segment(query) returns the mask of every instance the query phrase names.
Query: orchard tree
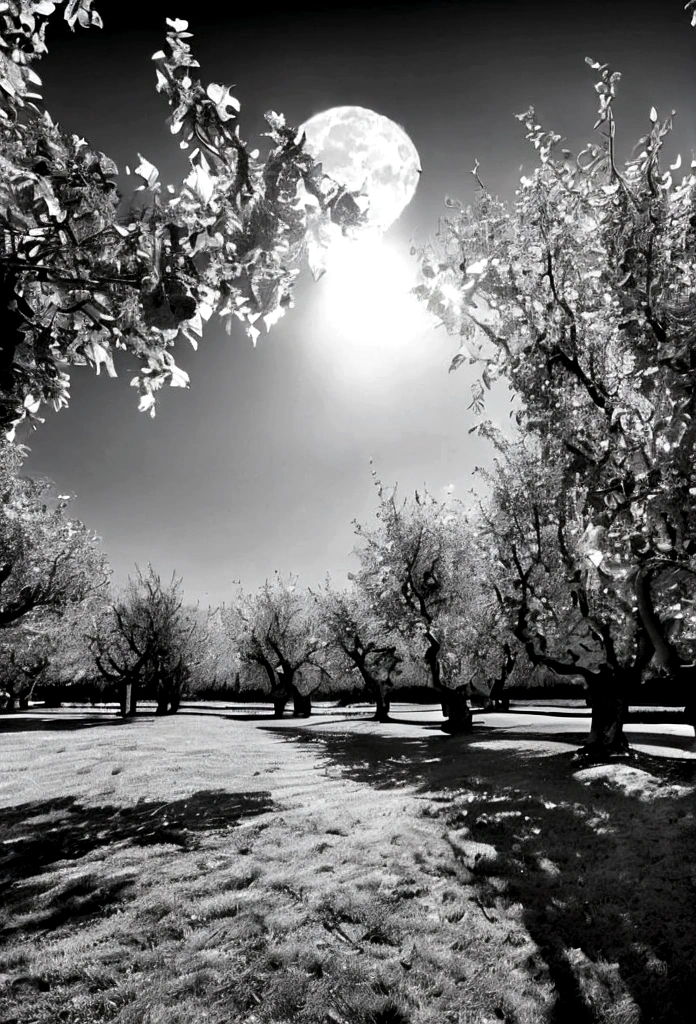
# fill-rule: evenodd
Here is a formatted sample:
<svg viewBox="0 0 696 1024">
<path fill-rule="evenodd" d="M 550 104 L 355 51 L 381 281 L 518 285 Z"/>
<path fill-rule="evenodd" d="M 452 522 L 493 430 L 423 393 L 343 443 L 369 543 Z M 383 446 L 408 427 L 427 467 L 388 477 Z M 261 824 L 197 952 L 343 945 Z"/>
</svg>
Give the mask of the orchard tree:
<svg viewBox="0 0 696 1024">
<path fill-rule="evenodd" d="M 375 617 L 380 620 L 387 631 L 397 630 L 425 665 L 431 685 L 440 692 L 447 721 L 442 729 L 454 732 L 470 726 L 471 716 L 466 696 L 470 682 L 457 671 L 460 648 L 460 617 L 464 610 L 468 559 L 470 547 L 461 514 L 451 502 L 440 502 L 426 492 L 416 492 L 412 500 L 397 501 L 395 488 L 389 493 L 375 477 L 379 503 L 376 515 L 378 525 L 371 528 L 355 522 L 355 532 L 361 543 L 355 552 L 360 562 L 360 570 L 350 575 L 359 591 L 365 595 Z"/>
<path fill-rule="evenodd" d="M 141 155 L 135 168 L 140 201 L 125 208 L 116 181 L 118 169 L 111 159 L 56 123 L 44 105 L 34 64 L 46 51 L 46 20 L 61 6 L 70 28 L 103 25 L 90 0 L 10 0 L 0 6 L 0 427 L 11 434 L 24 418 L 36 422 L 42 404 L 68 405 L 70 366 L 88 364 L 115 377 L 114 356 L 120 349 L 139 359 L 140 371 L 130 382 L 140 393 L 140 409 L 155 413 L 156 392 L 164 385 L 188 386 L 188 376 L 177 366 L 171 350 L 180 336 L 196 347 L 205 323 L 215 311 L 230 330 L 238 318 L 255 344 L 261 323 L 268 330 L 292 304 L 293 287 L 304 256 L 316 277 L 323 271 L 323 255 L 334 230 L 349 231 L 363 223 L 365 202 L 326 176 L 304 148 L 304 139 L 277 112 L 266 113 L 268 152 L 263 158 L 241 138 L 238 100 L 220 83 L 203 84 L 195 75 L 199 66 L 190 48 L 187 22 L 167 19 L 166 48 L 153 55 L 157 86 L 173 109 L 168 123 L 181 148 L 189 150 L 190 172 L 181 185 L 163 188 L 157 168 Z"/>
<path fill-rule="evenodd" d="M 515 204 L 508 205 L 491 196 L 476 173 L 479 201 L 468 209 L 450 200 L 452 216 L 443 221 L 438 240 L 420 253 L 422 280 L 417 293 L 462 342 L 451 368 L 470 362 L 482 365 L 481 379 L 474 382 L 474 406 L 482 407 L 485 387 L 504 375 L 518 398 L 518 428 L 537 442 L 540 463 L 559 472 L 558 493 L 571 495 L 579 534 L 592 539 L 587 586 L 621 612 L 625 657 L 637 668 L 644 666 L 676 678 L 691 677 L 696 543 L 696 305 L 696 176 L 693 166 L 680 176 L 681 157 L 666 168 L 663 155 L 673 122 L 652 109 L 631 158 L 621 166 L 616 153 L 614 106 L 620 73 L 588 59 L 597 76 L 599 138 L 574 157 L 557 134 L 543 129 L 532 109 L 519 116 L 540 161 L 533 173 L 521 179 Z M 591 740 L 600 750 L 624 749 L 621 727 L 627 694 L 618 671 L 601 677 L 606 699 L 599 703 Z M 540 532 L 556 530 L 557 520 L 539 521 Z M 521 627 L 530 656 L 528 616 Z M 563 535 L 571 560 L 580 557 Z M 522 587 L 528 564 L 516 570 Z M 525 529 L 536 532 L 534 517 Z"/>
<path fill-rule="evenodd" d="M 333 670 L 341 674 L 358 674 L 368 693 L 376 705 L 375 720 L 382 722 L 389 722 L 389 693 L 401 671 L 404 658 L 400 636 L 395 630 L 390 630 L 374 612 L 366 594 L 355 588 L 336 591 L 328 580 L 314 595 L 319 621 L 319 629 L 327 642 L 325 657 L 330 663 Z"/>
<path fill-rule="evenodd" d="M 229 691 L 236 691 L 239 685 L 241 662 L 230 632 L 228 610 L 224 605 L 220 607 L 209 607 L 205 612 L 198 608 L 189 610 L 192 615 L 198 619 L 201 636 L 206 640 L 202 645 L 194 676 L 191 681 L 190 690 L 198 696 L 204 695 L 213 699 L 224 699 L 229 696 Z"/>
<path fill-rule="evenodd" d="M 314 611 L 308 594 L 297 589 L 297 576 L 284 578 L 276 571 L 272 581 L 266 581 L 253 596 L 240 594 L 233 607 L 229 622 L 242 662 L 257 667 L 264 672 L 269 685 L 276 717 L 282 717 L 286 704 L 292 698 L 295 715 L 307 717 L 311 714 L 311 690 L 307 689 L 308 678 L 314 690 L 321 680 L 323 667 L 319 656 L 325 644 L 316 631 Z"/>
<path fill-rule="evenodd" d="M 42 679 L 49 665 L 52 649 L 50 631 L 39 628 L 25 624 L 5 629 L 0 634 L 0 688 L 4 699 L 0 703 L 0 710 L 14 711 L 18 705 L 20 710 L 26 710 L 33 695 L 35 687 Z"/>
<path fill-rule="evenodd" d="M 202 657 L 203 636 L 198 616 L 183 606 L 182 580 L 174 575 L 166 585 L 150 565 L 146 574 L 137 569 L 135 578 L 129 579 L 124 595 L 109 608 L 99 621 L 95 621 L 90 638 L 96 665 L 104 680 L 119 687 L 121 694 L 121 715 L 130 718 L 136 713 L 138 694 L 152 694 L 157 700 L 157 714 L 176 713 L 185 693 L 194 668 Z"/>
<path fill-rule="evenodd" d="M 0 635 L 28 624 L 34 625 L 39 615 L 62 615 L 66 609 L 102 592 L 108 583 L 109 571 L 97 537 L 79 521 L 68 517 L 70 498 L 56 494 L 54 485 L 46 480 L 36 480 L 20 475 L 25 451 L 3 441 L 0 445 Z"/>
<path fill-rule="evenodd" d="M 586 528 L 582 513 L 582 495 L 564 483 L 562 471 L 541 461 L 538 446 L 528 440 L 512 442 L 498 434 L 494 436 L 498 454 L 494 470 L 488 474 L 490 493 L 480 512 L 480 534 L 496 551 L 491 580 L 506 612 L 510 630 L 533 666 L 543 667 L 558 676 L 582 678 L 589 691 L 593 710 L 592 728 L 587 746 L 604 755 L 607 751 L 622 752 L 628 747 L 622 730 L 623 708 L 639 684 L 654 651 L 636 613 L 635 598 L 630 585 L 619 587 L 616 578 L 605 571 L 595 530 Z"/>
</svg>

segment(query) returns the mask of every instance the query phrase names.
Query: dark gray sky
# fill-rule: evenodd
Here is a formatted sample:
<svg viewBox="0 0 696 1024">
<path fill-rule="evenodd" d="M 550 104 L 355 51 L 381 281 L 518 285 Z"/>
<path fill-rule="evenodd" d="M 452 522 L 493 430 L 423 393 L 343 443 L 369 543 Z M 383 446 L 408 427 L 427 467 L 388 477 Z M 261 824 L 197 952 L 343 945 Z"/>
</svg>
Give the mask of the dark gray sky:
<svg viewBox="0 0 696 1024">
<path fill-rule="evenodd" d="M 87 369 L 74 370 L 71 404 L 32 434 L 29 471 L 53 477 L 62 492 L 76 493 L 75 513 L 101 535 L 119 584 L 137 563 L 183 574 L 188 598 L 207 604 L 230 599 L 234 579 L 253 589 L 275 570 L 298 572 L 302 584 L 316 583 L 328 570 L 340 581 L 352 564 L 352 518 L 367 519 L 374 504 L 369 457 L 386 483 L 398 481 L 403 494 L 425 485 L 437 495 L 452 483 L 460 497 L 472 486 L 472 469 L 489 458 L 485 444 L 466 433 L 471 426 L 469 369 L 446 373 L 456 341 L 413 315 L 393 278 L 408 277 L 410 240 L 424 241 L 435 232 L 446 195 L 472 199 L 471 166 L 478 157 L 485 182 L 499 195 L 512 196 L 522 165 L 534 165 L 515 114 L 534 104 L 545 125 L 567 136 L 572 146 L 590 138 L 597 103 L 585 55 L 610 63 L 624 74 L 616 109 L 620 146 L 644 133 L 652 104 L 663 115 L 676 108 L 675 138 L 685 158 L 696 145 L 696 39 L 680 0 L 584 2 L 332 3 L 245 4 L 246 12 L 207 16 L 205 4 L 188 0 L 135 4 L 96 0 L 105 28 L 86 32 L 53 31 L 41 71 L 48 108 L 65 127 L 84 136 L 123 165 L 136 163 L 138 151 L 159 166 L 164 181 L 180 181 L 187 164 L 166 127 L 167 103 L 155 90 L 151 54 L 163 46 L 166 16 L 188 19 L 203 80 L 229 84 L 241 102 L 242 135 L 251 142 L 264 128 L 262 114 L 272 107 L 297 125 L 323 109 L 348 103 L 371 108 L 403 125 L 419 151 L 423 172 L 416 197 L 388 234 L 387 278 L 372 272 L 354 282 L 350 301 L 337 282 L 302 280 L 293 310 L 253 347 L 240 329 L 230 337 L 212 320 L 197 353 L 181 345 L 179 361 L 191 376 L 191 389 L 163 392 L 155 420 L 138 412 L 129 358 L 121 359 L 119 379 L 97 378 Z M 501 390 L 488 412 L 502 422 L 508 420 L 508 396 Z"/>
</svg>

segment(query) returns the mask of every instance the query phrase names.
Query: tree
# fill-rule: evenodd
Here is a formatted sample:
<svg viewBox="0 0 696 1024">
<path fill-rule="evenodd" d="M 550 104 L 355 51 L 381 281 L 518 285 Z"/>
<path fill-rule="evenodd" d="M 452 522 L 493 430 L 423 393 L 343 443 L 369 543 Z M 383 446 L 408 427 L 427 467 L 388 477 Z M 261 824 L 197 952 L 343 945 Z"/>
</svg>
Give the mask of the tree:
<svg viewBox="0 0 696 1024">
<path fill-rule="evenodd" d="M 189 610 L 189 614 L 197 618 L 199 625 L 199 634 L 205 641 L 201 646 L 200 655 L 196 663 L 196 670 L 189 684 L 189 691 L 199 697 L 204 696 L 210 699 L 228 699 L 239 685 L 240 661 L 229 630 L 227 610 L 224 606 L 218 607 L 210 607 L 204 611 L 199 608 Z"/>
<path fill-rule="evenodd" d="M 316 632 L 308 595 L 297 589 L 297 577 L 292 576 L 285 580 L 277 571 L 271 582 L 267 580 L 255 595 L 240 594 L 232 610 L 230 624 L 241 659 L 244 663 L 256 666 L 264 672 L 269 685 L 276 717 L 282 717 L 287 701 L 292 698 L 295 715 L 307 717 L 311 714 L 311 692 L 302 681 L 302 672 L 314 668 L 320 673 L 313 690 L 321 679 L 322 667 L 318 656 L 324 644 Z"/>
<path fill-rule="evenodd" d="M 653 651 L 640 636 L 630 588 L 606 587 L 593 530 L 586 531 L 578 491 L 564 488 L 562 472 L 541 462 L 537 447 L 528 441 L 511 442 L 497 435 L 496 444 L 499 454 L 494 471 L 488 475 L 491 494 L 481 510 L 480 527 L 482 535 L 495 552 L 496 560 L 492 581 L 507 616 L 509 628 L 532 665 L 545 668 L 560 676 L 581 677 L 588 688 L 593 708 L 593 721 L 588 747 L 619 752 L 626 749 L 618 700 L 627 701 L 639 682 Z"/>
<path fill-rule="evenodd" d="M 109 571 L 97 537 L 80 522 L 68 517 L 69 497 L 56 494 L 54 485 L 48 480 L 36 480 L 20 475 L 24 454 L 23 450 L 5 442 L 0 444 L 0 633 L 35 622 L 38 615 L 61 615 L 67 608 L 103 591 L 108 581 Z"/>
<path fill-rule="evenodd" d="M 50 647 L 49 633 L 26 625 L 3 630 L 0 634 L 0 684 L 3 694 L 3 702 L 0 710 L 14 711 L 17 705 L 22 710 L 27 710 L 35 688 L 44 675 L 50 663 Z"/>
<path fill-rule="evenodd" d="M 152 694 L 157 700 L 157 714 L 175 713 L 178 709 L 195 665 L 202 656 L 203 636 L 197 616 L 183 606 L 182 580 L 174 575 L 166 586 L 150 565 L 146 574 L 136 569 L 136 578 L 130 578 L 122 598 L 112 604 L 100 622 L 95 624 L 90 637 L 98 670 L 106 681 L 117 685 L 121 691 L 121 713 L 124 718 L 136 714 L 138 695 Z"/>
<path fill-rule="evenodd" d="M 180 187 L 163 190 L 157 168 L 141 155 L 135 169 L 141 201 L 124 210 L 114 161 L 53 121 L 40 96 L 41 81 L 32 66 L 46 51 L 46 20 L 64 0 L 15 0 L 3 5 L 0 43 L 0 427 L 11 434 L 24 418 L 36 423 L 43 403 L 59 408 L 68 404 L 69 366 L 88 364 L 115 377 L 114 356 L 120 349 L 137 358 L 142 369 L 130 382 L 140 393 L 140 409 L 155 413 L 156 392 L 165 384 L 188 387 L 188 377 L 176 364 L 171 350 L 180 335 L 196 347 L 205 322 L 217 311 L 230 331 L 236 317 L 256 343 L 259 320 L 268 330 L 292 304 L 293 285 L 305 255 L 316 277 L 323 271 L 323 254 L 334 229 L 347 232 L 364 222 L 360 201 L 327 176 L 304 149 L 304 139 L 272 110 L 266 116 L 270 149 L 263 159 L 240 138 L 239 101 L 221 84 L 203 85 L 194 75 L 199 66 L 190 49 L 187 22 L 167 19 L 166 49 L 154 54 L 157 86 L 174 109 L 168 121 L 182 148 L 190 149 L 190 172 Z M 63 14 L 71 28 L 103 25 L 90 0 L 67 0 Z"/>
<path fill-rule="evenodd" d="M 534 173 L 522 178 L 513 207 L 491 196 L 475 172 L 480 197 L 473 209 L 452 201 L 453 216 L 443 222 L 439 238 L 419 253 L 423 280 L 417 292 L 463 342 L 451 368 L 470 361 L 484 367 L 474 386 L 474 408 L 482 408 L 484 389 L 498 376 L 504 375 L 518 398 L 517 422 L 522 433 L 537 441 L 540 463 L 558 471 L 557 493 L 572 496 L 579 535 L 591 540 L 581 571 L 588 573 L 587 588 L 622 610 L 622 638 L 631 648 L 625 655 L 638 673 L 648 668 L 676 677 L 693 675 L 694 587 L 696 544 L 696 415 L 694 301 L 696 278 L 696 176 L 692 169 L 678 179 L 679 158 L 667 170 L 662 155 L 673 123 L 651 110 L 648 129 L 623 167 L 616 157 L 614 103 L 620 74 L 588 58 L 598 78 L 600 140 L 573 157 L 557 134 L 542 129 L 532 108 L 519 116 L 540 159 Z M 601 683 L 606 698 L 593 707 L 592 747 L 600 754 L 623 748 L 622 724 L 627 698 L 622 655 Z M 532 623 L 527 615 L 519 627 L 531 657 Z M 523 592 L 529 564 L 516 569 Z M 541 532 L 558 528 L 554 518 L 540 522 Z M 526 531 L 536 529 L 534 509 Z M 567 545 L 571 560 L 581 556 Z"/>
<path fill-rule="evenodd" d="M 362 544 L 355 550 L 361 567 L 349 576 L 367 599 L 374 615 L 388 632 L 397 630 L 426 665 L 432 686 L 443 695 L 443 708 L 448 720 L 443 727 L 447 732 L 470 727 L 471 717 L 466 697 L 468 681 L 456 670 L 461 649 L 459 634 L 464 608 L 462 604 L 468 547 L 462 519 L 450 502 L 439 502 L 429 494 L 416 492 L 413 499 L 397 503 L 395 487 L 390 493 L 376 480 L 379 502 L 376 527 L 369 528 L 355 522 L 355 532 Z"/>
<path fill-rule="evenodd" d="M 389 722 L 389 692 L 401 670 L 404 658 L 400 650 L 400 639 L 396 633 L 387 629 L 382 621 L 376 617 L 365 595 L 355 588 L 337 591 L 328 582 L 314 595 L 319 618 L 319 628 L 327 640 L 326 655 L 337 662 L 338 671 L 358 673 L 376 707 L 375 720 L 382 722 Z"/>
</svg>

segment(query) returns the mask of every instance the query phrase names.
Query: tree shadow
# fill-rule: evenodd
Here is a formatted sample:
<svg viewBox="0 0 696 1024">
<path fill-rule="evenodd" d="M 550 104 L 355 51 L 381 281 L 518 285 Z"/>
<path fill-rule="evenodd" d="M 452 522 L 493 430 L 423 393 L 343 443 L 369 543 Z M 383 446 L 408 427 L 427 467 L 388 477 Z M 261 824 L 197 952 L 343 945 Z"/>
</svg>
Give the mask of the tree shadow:
<svg viewBox="0 0 696 1024">
<path fill-rule="evenodd" d="M 288 741 L 300 743 L 314 742 L 322 744 L 327 768 L 335 768 L 349 777 L 379 789 L 387 789 L 408 785 L 424 793 L 444 789 L 450 791 L 465 784 L 480 773 L 483 750 L 478 745 L 492 740 L 510 747 L 521 741 L 561 742 L 570 749 L 564 756 L 569 759 L 586 737 L 586 733 L 559 732 L 501 729 L 477 721 L 470 732 L 454 735 L 443 734 L 437 723 L 414 723 L 404 718 L 392 721 L 418 726 L 420 735 L 416 737 L 391 736 L 386 725 L 385 731 L 364 733 L 353 729 L 344 733 L 312 729 L 313 724 L 274 726 L 263 726 L 264 731 L 271 732 Z M 536 765 L 541 759 L 534 749 L 517 749 L 511 758 L 499 752 L 497 758 L 501 782 L 507 775 L 518 777 L 521 764 Z"/>
<path fill-rule="evenodd" d="M 696 930 L 696 819 L 693 789 L 672 788 L 673 784 L 696 785 L 696 763 L 637 754 L 629 764 L 658 778 L 662 784 L 658 798 L 626 794 L 599 778 L 589 786 L 572 775 L 577 766 L 572 751 L 540 755 L 539 750 L 515 749 L 509 740 L 535 738 L 526 730 L 517 734 L 506 731 L 499 746 L 472 735 L 448 739 L 391 737 L 387 735 L 325 734 L 320 737 L 327 767 L 338 769 L 341 775 L 384 790 L 409 785 L 427 799 L 423 814 L 439 823 L 452 852 L 451 862 L 429 863 L 427 869 L 467 888 L 484 914 L 508 925 L 512 961 L 519 945 L 518 965 L 535 982 L 550 981 L 557 996 L 549 1024 L 589 1024 L 602 1020 L 643 1020 L 661 1024 L 681 1024 L 692 1017 L 696 964 L 693 936 Z M 556 738 L 568 745 L 573 734 L 559 733 Z"/>
<path fill-rule="evenodd" d="M 45 892 L 42 876 L 57 862 L 77 860 L 91 854 L 103 852 L 115 844 L 127 843 L 141 847 L 172 843 L 182 851 L 195 850 L 203 834 L 234 827 L 243 820 L 266 813 L 275 807 L 268 791 L 235 793 L 219 790 L 202 790 L 188 797 L 172 801 L 139 800 L 134 806 L 86 806 L 72 796 L 51 800 L 29 802 L 0 810 L 0 906 L 4 916 L 25 912 L 38 892 Z M 48 927 L 45 921 L 54 922 L 94 912 L 120 897 L 132 880 L 122 879 L 107 883 L 97 875 L 91 874 L 76 882 L 77 888 L 63 890 L 37 919 L 36 927 Z"/>
<path fill-rule="evenodd" d="M 89 714 L 79 713 L 74 715 L 57 717 L 50 715 L 30 713 L 0 715 L 0 733 L 17 733 L 37 731 L 69 731 L 108 726 L 128 726 L 136 722 L 151 721 L 155 716 L 151 714 L 142 714 L 130 719 L 124 719 L 117 713 L 99 713 Z"/>
<path fill-rule="evenodd" d="M 18 934 L 25 935 L 31 932 L 48 931 L 98 914 L 103 916 L 117 909 L 134 887 L 135 873 L 127 877 L 105 878 L 101 873 L 91 871 L 69 880 L 65 883 L 47 889 L 46 885 L 26 884 L 3 895 L 3 907 L 0 913 L 0 945 Z"/>
</svg>

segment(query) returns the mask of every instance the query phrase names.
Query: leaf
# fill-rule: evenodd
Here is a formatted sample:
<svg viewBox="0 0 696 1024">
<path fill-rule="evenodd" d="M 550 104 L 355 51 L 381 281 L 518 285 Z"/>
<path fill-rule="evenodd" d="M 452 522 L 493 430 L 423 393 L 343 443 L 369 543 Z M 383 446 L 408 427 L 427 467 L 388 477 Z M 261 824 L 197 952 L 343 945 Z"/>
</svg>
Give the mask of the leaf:
<svg viewBox="0 0 696 1024">
<path fill-rule="evenodd" d="M 213 195 L 214 190 L 215 180 L 205 168 L 197 165 L 192 170 L 185 180 L 185 184 L 195 193 L 204 205 L 208 205 Z M 203 239 L 206 240 L 207 236 L 203 233 Z"/>
<path fill-rule="evenodd" d="M 159 171 L 156 166 L 146 159 L 140 153 L 138 154 L 139 164 L 135 169 L 134 173 L 138 175 L 144 179 L 148 188 L 153 189 L 159 177 Z"/>
<path fill-rule="evenodd" d="M 154 417 L 155 413 L 155 396 L 150 392 L 145 393 L 147 394 L 142 395 L 139 401 L 138 408 L 139 411 L 149 411 L 151 416 Z"/>
<path fill-rule="evenodd" d="M 222 121 L 229 121 L 241 108 L 239 101 L 231 94 L 230 89 L 216 83 L 210 83 L 207 88 L 206 93 L 215 105 L 219 116 Z"/>
<path fill-rule="evenodd" d="M 171 378 L 170 383 L 172 387 L 179 387 L 188 388 L 190 385 L 190 380 L 188 374 L 177 366 L 173 364 L 170 368 L 170 374 Z"/>
<path fill-rule="evenodd" d="M 657 112 L 655 107 L 653 106 L 650 111 L 650 116 L 649 114 L 650 119 L 653 124 L 657 122 L 658 117 Z"/>
</svg>

